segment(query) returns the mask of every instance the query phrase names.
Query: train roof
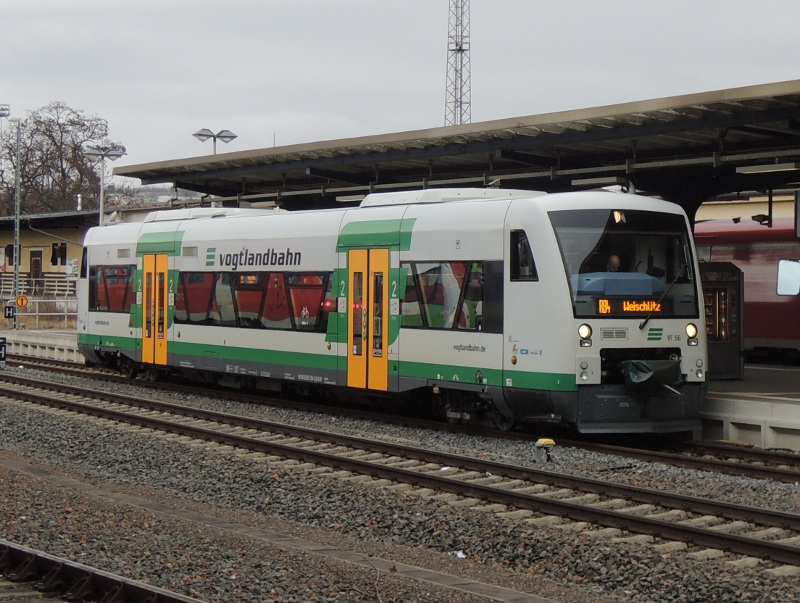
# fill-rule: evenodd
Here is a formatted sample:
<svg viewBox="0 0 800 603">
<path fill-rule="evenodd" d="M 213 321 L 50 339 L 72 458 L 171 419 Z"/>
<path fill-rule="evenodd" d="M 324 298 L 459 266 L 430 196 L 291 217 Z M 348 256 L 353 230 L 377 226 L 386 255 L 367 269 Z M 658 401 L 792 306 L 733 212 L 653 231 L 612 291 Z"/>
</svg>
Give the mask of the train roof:
<svg viewBox="0 0 800 603">
<path fill-rule="evenodd" d="M 488 200 L 518 198 L 524 197 L 531 198 L 548 194 L 543 192 L 523 190 L 486 188 L 482 189 L 476 188 L 456 188 L 450 189 L 445 188 L 441 189 L 428 189 L 409 191 L 402 191 L 383 193 L 373 193 L 366 196 L 358 207 L 371 207 L 391 205 L 402 205 L 422 203 L 438 203 L 473 200 Z"/>
<path fill-rule="evenodd" d="M 174 221 L 177 220 L 189 220 L 203 218 L 216 218 L 228 216 L 257 216 L 268 215 L 276 213 L 288 213 L 287 211 L 276 207 L 264 208 L 234 208 L 221 207 L 217 208 L 193 208 L 160 210 L 149 213 L 142 222 Z"/>
</svg>

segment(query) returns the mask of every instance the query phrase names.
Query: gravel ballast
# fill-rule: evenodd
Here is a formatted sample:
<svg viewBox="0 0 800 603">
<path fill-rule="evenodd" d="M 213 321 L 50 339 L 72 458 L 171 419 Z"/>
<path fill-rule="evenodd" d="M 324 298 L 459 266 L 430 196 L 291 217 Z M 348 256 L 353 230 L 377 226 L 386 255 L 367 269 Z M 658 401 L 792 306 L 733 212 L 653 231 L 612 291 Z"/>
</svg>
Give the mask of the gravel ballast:
<svg viewBox="0 0 800 603">
<path fill-rule="evenodd" d="M 367 555 L 432 569 L 567 602 L 629 601 L 634 602 L 779 601 L 800 603 L 800 578 L 769 575 L 768 564 L 738 570 L 727 556 L 700 562 L 683 552 L 663 553 L 650 546 L 620 543 L 559 527 L 538 527 L 422 497 L 273 464 L 247 456 L 53 411 L 6 403 L 0 404 L 0 458 L 22 460 L 56 474 L 63 474 L 114 493 L 125 493 L 256 529 L 269 530 Z M 18 473 L 0 464 L 0 522 L 3 538 L 209 601 L 481 601 L 486 599 L 270 543 L 253 536 L 99 496 L 32 475 Z M 698 472 L 572 449 L 556 448 L 549 470 L 795 513 L 800 509 L 799 486 Z M 190 404 L 373 437 L 379 434 L 392 441 L 536 466 L 532 444 L 438 433 L 192 397 Z"/>
</svg>

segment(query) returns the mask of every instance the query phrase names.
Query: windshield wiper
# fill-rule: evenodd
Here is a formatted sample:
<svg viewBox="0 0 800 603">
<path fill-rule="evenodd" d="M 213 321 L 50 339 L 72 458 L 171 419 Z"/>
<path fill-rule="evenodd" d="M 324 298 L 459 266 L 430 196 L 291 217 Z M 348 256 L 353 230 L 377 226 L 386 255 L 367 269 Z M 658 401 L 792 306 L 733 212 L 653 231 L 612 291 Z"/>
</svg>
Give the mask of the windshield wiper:
<svg viewBox="0 0 800 603">
<path fill-rule="evenodd" d="M 668 295 L 672 288 L 677 282 L 681 278 L 687 273 L 688 264 L 684 264 L 684 267 L 678 274 L 669 284 L 665 290 L 661 295 L 657 301 L 656 306 L 660 307 L 662 300 Z M 640 323 L 639 328 L 641 330 L 647 325 L 653 314 L 655 310 L 651 310 L 643 321 Z"/>
</svg>

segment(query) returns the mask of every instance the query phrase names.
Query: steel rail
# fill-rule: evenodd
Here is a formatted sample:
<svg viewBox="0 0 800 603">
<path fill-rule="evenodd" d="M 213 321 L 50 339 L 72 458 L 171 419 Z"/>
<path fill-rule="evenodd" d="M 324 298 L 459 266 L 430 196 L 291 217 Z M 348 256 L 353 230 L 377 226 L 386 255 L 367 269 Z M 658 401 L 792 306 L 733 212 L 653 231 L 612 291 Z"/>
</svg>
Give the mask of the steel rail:
<svg viewBox="0 0 800 603">
<path fill-rule="evenodd" d="M 761 466 L 738 463 L 715 459 L 689 457 L 684 455 L 660 451 L 640 449 L 623 446 L 562 440 L 561 444 L 592 451 L 632 458 L 649 462 L 659 462 L 669 465 L 689 469 L 704 470 L 759 479 L 773 479 L 786 483 L 800 483 L 800 470 L 779 467 Z M 767 461 L 775 457 L 770 452 L 764 452 L 752 451 L 750 460 Z M 713 444 L 708 447 L 713 449 Z"/>
<path fill-rule="evenodd" d="M 272 455 L 423 487 L 542 513 L 566 516 L 576 521 L 587 521 L 636 533 L 656 535 L 669 539 L 691 542 L 696 545 L 721 549 L 733 553 L 752 556 L 792 565 L 800 565 L 800 548 L 779 543 L 759 540 L 722 532 L 609 510 L 460 480 L 338 455 L 234 434 L 228 434 L 198 426 L 176 423 L 157 417 L 132 415 L 29 392 L 12 392 L 13 397 L 36 403 L 139 426 Z M 505 468 L 508 476 L 530 480 L 536 474 L 554 483 L 580 488 L 576 479 L 549 472 L 517 467 L 417 449 L 413 454 L 421 454 L 424 461 L 441 463 L 442 459 L 460 468 L 482 470 Z M 639 495 L 655 496 L 652 502 L 664 505 L 665 496 L 674 500 L 679 497 L 685 505 L 692 498 L 592 480 L 603 493 L 640 490 Z M 750 521 L 758 510 L 699 499 L 694 500 L 711 512 L 724 515 L 720 508 L 737 508 L 737 512 L 747 512 Z M 377 450 L 395 456 L 410 456 L 408 447 L 371 442 Z M 759 511 L 777 517 L 769 525 L 785 525 L 798 520 L 796 515 Z M 344 436 L 315 432 L 312 439 L 343 445 Z M 356 442 L 364 439 L 348 437 L 345 441 Z M 243 426 L 253 425 L 253 420 L 247 418 Z"/>
<path fill-rule="evenodd" d="M 16 582 L 34 582 L 37 590 L 46 593 L 58 592 L 61 598 L 71 601 L 99 600 L 108 601 L 124 601 L 128 603 L 203 603 L 202 600 L 185 596 L 126 578 L 101 570 L 0 539 L 0 569 L 7 578 Z"/>
<path fill-rule="evenodd" d="M 777 480 L 786 483 L 800 483 L 800 455 L 778 451 L 763 451 L 752 448 L 746 456 L 733 455 L 748 461 L 775 463 L 797 468 L 751 465 L 744 463 L 734 463 L 717 459 L 696 458 L 674 453 L 641 449 L 624 446 L 559 439 L 559 445 L 578 448 L 651 462 L 659 462 L 672 466 L 703 471 L 709 471 L 758 479 Z M 430 420 L 361 410 L 353 411 L 348 409 L 294 401 L 225 390 L 215 390 L 215 395 L 232 401 L 260 403 L 312 412 L 320 412 L 408 426 L 477 436 L 519 440 L 531 440 L 531 434 L 500 432 L 469 425 L 452 425 Z M 135 380 L 137 386 L 165 389 L 178 392 L 195 391 L 200 395 L 209 395 L 209 390 L 178 385 Z M 107 375 L 99 374 L 95 376 L 121 383 L 133 383 L 128 379 L 111 372 Z M 720 448 L 718 444 L 707 444 L 708 449 Z M 687 447 L 701 447 L 704 445 L 687 443 Z M 59 370 L 75 373 L 62 366 Z M 0 373 L 0 379 L 6 379 L 6 375 Z"/>
<path fill-rule="evenodd" d="M 611 497 L 622 497 L 641 503 L 647 503 L 702 514 L 715 514 L 731 520 L 750 521 L 770 527 L 779 527 L 800 532 L 800 515 L 723 502 L 658 490 L 613 483 L 606 480 L 566 475 L 547 470 L 467 457 L 428 449 L 396 444 L 309 428 L 176 404 L 99 391 L 88 392 L 67 384 L 45 384 L 28 379 L 14 380 L 19 383 L 24 382 L 33 387 L 54 386 L 55 391 L 72 395 L 86 396 L 112 403 L 119 403 L 156 412 L 162 412 L 241 428 L 259 430 L 324 443 L 361 449 L 373 452 L 425 462 L 434 462 L 468 471 L 473 471 L 546 484 L 562 488 L 570 488 Z M 94 414 L 93 408 L 78 404 L 75 409 L 85 414 Z M 114 417 L 116 411 L 105 412 L 97 408 L 97 416 L 104 418 Z M 153 428 L 160 429 L 179 424 L 155 422 Z M 55 404 L 67 403 L 60 399 Z M 37 395 L 31 401 L 39 400 Z M 232 445 L 236 442 L 223 442 Z"/>
</svg>

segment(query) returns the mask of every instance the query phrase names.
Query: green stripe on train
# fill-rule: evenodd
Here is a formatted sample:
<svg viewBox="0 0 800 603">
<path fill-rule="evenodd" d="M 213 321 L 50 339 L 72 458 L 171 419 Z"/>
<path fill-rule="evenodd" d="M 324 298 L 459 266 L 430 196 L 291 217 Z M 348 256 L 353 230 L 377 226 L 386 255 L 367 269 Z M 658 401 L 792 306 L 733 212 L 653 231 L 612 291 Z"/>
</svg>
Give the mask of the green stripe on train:
<svg viewBox="0 0 800 603">
<path fill-rule="evenodd" d="M 171 232 L 145 233 L 138 239 L 136 251 L 137 256 L 141 256 L 145 254 L 164 254 L 174 256 L 180 255 L 182 239 L 184 235 L 184 231 L 173 231 Z"/>
<path fill-rule="evenodd" d="M 432 364 L 406 361 L 399 361 L 399 376 L 419 378 L 443 383 L 450 382 L 458 382 L 468 384 L 481 384 L 489 386 L 506 386 L 518 389 L 525 389 L 551 391 L 577 391 L 574 374 L 542 373 L 536 373 L 517 371 L 503 371 L 496 369 L 481 367 L 468 367 L 453 365 Z"/>
<path fill-rule="evenodd" d="M 78 333 L 77 338 L 78 345 L 97 346 L 102 343 L 102 347 L 118 349 L 122 351 L 133 350 L 139 338 L 124 336 L 113 336 L 90 334 L 84 334 Z"/>
<path fill-rule="evenodd" d="M 218 345 L 175 342 L 171 342 L 168 348 L 169 352 L 180 355 L 202 357 L 206 356 L 214 358 L 221 362 L 241 362 L 271 364 L 334 371 L 338 369 L 338 357 L 332 354 L 328 355 L 277 350 L 268 350 Z"/>
<path fill-rule="evenodd" d="M 522 389 L 569 392 L 578 390 L 574 374 L 540 373 L 509 371 L 483 367 L 473 367 L 390 360 L 390 374 L 445 383 L 479 384 L 496 387 L 504 386 Z M 173 341 L 168 344 L 169 353 L 187 356 L 211 358 L 218 362 L 243 362 L 299 367 L 315 370 L 335 371 L 346 368 L 347 359 L 331 354 L 318 354 L 277 350 L 264 350 L 240 347 L 178 342 Z M 130 351 L 139 346 L 138 340 L 130 337 L 113 337 L 79 334 L 77 343 L 92 346 L 98 345 L 101 340 L 104 348 L 118 349 L 122 352 Z M 392 364 L 397 366 L 397 374 L 392 369 Z"/>
<path fill-rule="evenodd" d="M 337 251 L 342 252 L 352 248 L 382 247 L 406 251 L 410 250 L 412 231 L 415 219 L 400 220 L 393 219 L 391 220 L 379 220 L 352 222 L 344 225 L 339 234 L 337 245 Z"/>
</svg>

